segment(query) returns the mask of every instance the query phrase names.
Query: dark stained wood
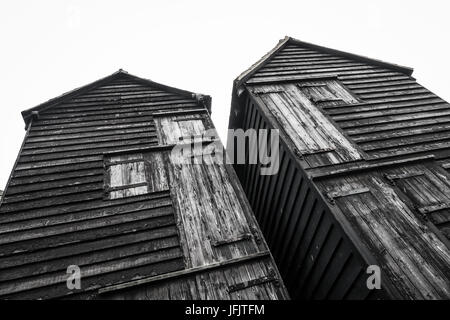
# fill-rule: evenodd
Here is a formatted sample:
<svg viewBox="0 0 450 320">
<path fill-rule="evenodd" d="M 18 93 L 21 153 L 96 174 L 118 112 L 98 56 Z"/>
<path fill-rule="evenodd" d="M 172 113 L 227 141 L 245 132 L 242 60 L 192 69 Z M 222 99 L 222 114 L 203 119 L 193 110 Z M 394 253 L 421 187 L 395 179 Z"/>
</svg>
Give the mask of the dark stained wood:
<svg viewBox="0 0 450 320">
<path fill-rule="evenodd" d="M 178 164 L 171 152 L 175 145 L 190 146 L 190 141 L 180 141 L 181 137 L 196 136 L 202 148 L 214 142 L 223 148 L 218 139 L 202 139 L 205 129 L 213 129 L 210 113 L 210 97 L 154 83 L 120 71 L 115 74 L 23 112 L 28 131 L 0 206 L 0 297 L 9 299 L 86 298 L 117 298 L 131 294 L 140 299 L 231 298 L 287 299 L 288 295 L 277 269 L 258 228 L 231 166 L 220 164 Z M 72 290 L 67 287 L 67 268 L 72 264 L 81 268 L 81 290 Z M 253 287 L 223 290 L 244 281 L 256 281 Z M 163 278 L 162 288 L 151 294 L 143 283 L 157 282 L 160 287 Z M 119 287 L 124 289 L 103 295 L 99 292 Z M 255 286 L 260 288 L 260 294 L 253 293 Z"/>
<path fill-rule="evenodd" d="M 416 82 L 411 76 L 411 69 L 303 42 L 287 37 L 257 63 L 234 81 L 229 129 L 280 129 L 280 169 L 274 177 L 258 177 L 258 164 L 235 165 L 236 170 L 292 297 L 303 299 L 444 299 L 450 298 L 449 201 L 450 161 L 449 104 Z M 379 265 L 382 275 L 382 290 L 367 290 L 367 265 Z M 327 83 L 339 82 L 342 86 L 327 92 Z M 353 149 L 358 157 L 351 157 L 341 151 Z"/>
</svg>

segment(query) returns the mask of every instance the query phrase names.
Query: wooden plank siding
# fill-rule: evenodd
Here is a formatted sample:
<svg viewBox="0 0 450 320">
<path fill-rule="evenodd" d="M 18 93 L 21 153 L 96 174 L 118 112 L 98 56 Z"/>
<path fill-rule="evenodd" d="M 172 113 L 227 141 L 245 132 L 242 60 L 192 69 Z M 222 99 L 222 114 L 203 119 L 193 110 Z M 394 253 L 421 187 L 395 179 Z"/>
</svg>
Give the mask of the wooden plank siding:
<svg viewBox="0 0 450 320">
<path fill-rule="evenodd" d="M 50 298 L 83 299 L 127 298 L 146 299 L 192 299 L 234 298 L 287 299 L 288 295 L 248 204 L 241 192 L 231 165 L 177 164 L 170 154 L 174 141 L 179 141 L 179 132 L 164 130 L 156 125 L 161 118 L 183 120 L 178 123 L 184 128 L 183 136 L 202 135 L 205 128 L 213 128 L 207 97 L 164 86 L 120 72 L 23 113 L 27 126 L 27 133 L 0 207 L 0 297 L 6 299 L 45 299 Z M 81 289 L 72 290 L 66 286 L 69 265 L 78 265 L 81 271 Z M 226 288 L 266 277 L 271 279 L 254 286 L 245 286 L 237 293 Z M 134 281 L 144 281 L 158 279 L 158 287 L 135 286 Z M 199 127 L 194 118 L 200 118 L 204 127 Z M 257 296 L 252 293 L 258 286 L 262 292 Z M 205 289 L 200 288 L 196 281 L 201 281 Z M 220 270 L 215 268 L 214 264 L 221 264 Z M 173 140 L 162 140 L 171 135 Z"/>
<path fill-rule="evenodd" d="M 292 298 L 297 299 L 341 299 L 354 297 L 372 299 L 384 298 L 385 292 L 371 291 L 361 285 L 360 279 L 364 276 L 367 265 L 351 239 L 343 230 L 338 220 L 332 214 L 327 206 L 322 204 L 322 195 L 310 181 L 303 167 L 308 165 L 305 159 L 300 159 L 292 152 L 293 144 L 287 139 L 283 139 L 284 133 L 280 132 L 281 139 L 279 152 L 280 166 L 278 174 L 263 176 L 259 174 L 260 164 L 235 165 L 236 171 L 273 255 Z M 251 95 L 245 99 L 246 113 L 241 128 L 245 130 L 249 128 L 258 129 L 280 129 L 281 125 L 276 122 L 270 112 L 264 112 L 266 105 L 258 105 Z"/>
<path fill-rule="evenodd" d="M 419 299 L 450 299 L 449 203 L 447 190 L 450 179 L 450 148 L 447 123 L 450 112 L 449 104 L 419 84 L 411 77 L 412 69 L 311 44 L 287 37 L 265 57 L 237 78 L 234 84 L 229 129 L 280 129 L 279 172 L 271 177 L 259 175 L 260 163 L 234 166 L 292 298 L 303 299 L 366 299 L 370 298 Z M 379 265 L 382 273 L 382 290 L 368 290 L 366 268 L 370 265 Z M 325 92 L 332 82 L 340 85 Z M 419 167 L 425 173 L 414 176 Z M 414 177 L 391 178 L 402 174 Z"/>
</svg>

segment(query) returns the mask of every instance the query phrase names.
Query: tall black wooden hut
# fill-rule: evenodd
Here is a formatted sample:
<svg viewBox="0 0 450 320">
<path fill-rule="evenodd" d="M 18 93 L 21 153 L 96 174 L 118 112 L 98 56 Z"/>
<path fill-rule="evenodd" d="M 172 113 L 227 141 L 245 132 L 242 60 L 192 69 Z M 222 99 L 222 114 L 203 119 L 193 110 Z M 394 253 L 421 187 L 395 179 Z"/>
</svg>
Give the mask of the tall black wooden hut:
<svg viewBox="0 0 450 320">
<path fill-rule="evenodd" d="M 276 267 L 231 165 L 205 160 L 213 155 L 203 151 L 213 143 L 222 147 L 216 135 L 203 136 L 204 131 L 214 128 L 210 118 L 210 97 L 173 88 L 120 71 L 112 75 L 63 95 L 22 113 L 26 124 L 26 135 L 5 192 L 0 208 L 0 298 L 17 299 L 57 298 L 86 299 L 90 298 L 125 299 L 284 299 L 288 297 Z M 175 146 L 184 148 L 186 153 L 172 153 Z M 78 289 L 76 285 L 76 266 L 81 276 Z M 177 156 L 197 160 L 184 163 Z M 200 153 L 190 148 L 194 144 L 200 145 Z"/>
<path fill-rule="evenodd" d="M 368 299 L 387 298 L 410 299 L 450 299 L 450 173 L 450 105 L 418 83 L 411 75 L 412 69 L 304 42 L 287 37 L 259 61 L 234 81 L 229 129 L 280 129 L 279 171 L 274 175 L 260 175 L 261 164 L 235 164 L 236 171 L 292 298 L 321 299 Z M 376 266 L 381 270 L 381 290 L 373 287 Z"/>
</svg>

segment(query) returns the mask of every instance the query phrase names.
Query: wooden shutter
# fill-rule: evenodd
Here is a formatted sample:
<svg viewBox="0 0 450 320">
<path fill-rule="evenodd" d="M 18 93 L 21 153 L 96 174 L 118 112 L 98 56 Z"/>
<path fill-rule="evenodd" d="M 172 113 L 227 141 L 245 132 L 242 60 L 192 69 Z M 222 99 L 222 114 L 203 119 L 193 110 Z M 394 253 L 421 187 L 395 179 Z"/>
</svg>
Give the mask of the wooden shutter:
<svg viewBox="0 0 450 320">
<path fill-rule="evenodd" d="M 149 192 L 145 171 L 145 165 L 142 154 L 123 154 L 125 155 L 112 156 L 105 162 L 106 172 L 105 182 L 106 192 L 105 197 L 110 200 L 139 195 L 141 195 Z"/>
<path fill-rule="evenodd" d="M 155 117 L 155 121 L 159 138 L 159 143 L 164 145 L 171 144 L 186 143 L 198 141 L 201 141 L 207 127 L 205 116 L 204 114 L 189 114 L 183 115 L 180 114 L 176 115 L 168 115 Z"/>
<path fill-rule="evenodd" d="M 411 168 L 400 169 L 391 171 L 386 177 L 391 183 L 395 185 L 412 204 L 415 209 L 424 219 L 428 220 L 437 227 L 438 230 L 448 239 L 450 239 L 450 186 L 447 181 L 446 175 L 442 172 L 438 172 L 436 168 L 428 167 L 422 165 Z"/>
<path fill-rule="evenodd" d="M 285 131 L 295 145 L 301 156 L 316 159 L 311 162 L 311 166 L 334 164 L 358 160 L 362 160 L 362 153 L 354 143 L 346 137 L 344 133 L 325 115 L 319 107 L 322 102 L 339 101 L 346 104 L 359 102 L 335 81 L 329 81 L 296 83 L 288 83 L 269 85 L 259 85 L 252 88 L 256 100 L 267 107 L 277 121 L 280 128 Z"/>
</svg>

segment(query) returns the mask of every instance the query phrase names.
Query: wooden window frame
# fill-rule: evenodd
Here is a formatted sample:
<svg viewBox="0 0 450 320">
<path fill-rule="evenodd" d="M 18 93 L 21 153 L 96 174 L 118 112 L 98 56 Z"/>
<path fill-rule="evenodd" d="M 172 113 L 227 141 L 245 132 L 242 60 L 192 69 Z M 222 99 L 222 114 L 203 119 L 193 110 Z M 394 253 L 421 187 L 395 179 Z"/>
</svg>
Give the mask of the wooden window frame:
<svg viewBox="0 0 450 320">
<path fill-rule="evenodd" d="M 143 154 L 141 159 L 131 159 L 127 160 L 111 161 L 109 157 L 104 160 L 104 195 L 102 199 L 112 201 L 132 197 L 145 195 L 150 193 L 150 186 L 146 176 L 146 167 L 145 160 Z M 142 163 L 144 170 L 144 175 L 145 181 L 141 182 L 111 187 L 111 166 L 130 164 L 131 163 Z M 147 191 L 145 192 L 134 195 L 115 198 L 111 198 L 112 192 L 130 189 L 141 187 L 147 186 Z"/>
</svg>

